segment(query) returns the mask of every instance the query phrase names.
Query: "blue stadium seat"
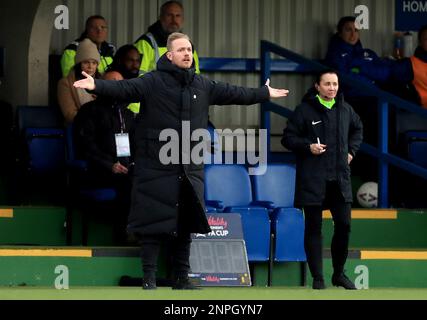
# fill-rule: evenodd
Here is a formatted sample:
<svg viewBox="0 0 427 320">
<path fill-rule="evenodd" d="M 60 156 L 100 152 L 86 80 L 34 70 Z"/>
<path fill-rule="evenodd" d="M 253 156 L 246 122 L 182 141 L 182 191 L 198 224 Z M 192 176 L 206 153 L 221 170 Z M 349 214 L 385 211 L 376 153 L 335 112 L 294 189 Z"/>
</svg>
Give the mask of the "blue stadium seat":
<svg viewBox="0 0 427 320">
<path fill-rule="evenodd" d="M 62 204 L 66 178 L 65 169 L 65 141 L 61 118 L 59 112 L 56 108 L 44 106 L 18 106 L 17 110 L 18 136 L 18 155 L 17 153 L 19 171 L 18 172 L 18 181 L 23 179 L 19 186 L 23 188 L 23 195 L 31 201 L 29 195 L 36 193 L 36 191 L 46 189 L 49 196 L 49 203 L 57 202 Z"/>
<path fill-rule="evenodd" d="M 408 131 L 405 133 L 407 144 L 408 159 L 414 163 L 423 167 L 427 168 L 427 131 Z"/>
<path fill-rule="evenodd" d="M 40 175 L 49 173 L 54 174 L 62 172 L 65 168 L 65 152 L 64 131 L 63 129 L 49 128 L 25 128 L 24 131 L 26 144 L 28 149 L 28 169 L 34 174 Z"/>
<path fill-rule="evenodd" d="M 306 261 L 304 246 L 304 219 L 302 211 L 293 207 L 295 187 L 295 167 L 291 165 L 281 164 L 269 164 L 265 173 L 261 175 L 255 175 L 251 176 L 254 192 L 255 205 L 263 206 L 269 209 L 272 222 L 272 230 L 275 236 L 274 257 L 274 261 Z"/>
<path fill-rule="evenodd" d="M 21 131 L 26 128 L 63 128 L 63 117 L 58 107 L 42 106 L 31 106 L 23 105 L 17 107 L 17 117 L 18 127 Z"/>
<path fill-rule="evenodd" d="M 293 208 L 278 208 L 277 211 L 275 220 L 273 222 L 273 231 L 276 236 L 275 239 L 274 260 L 280 262 L 286 262 L 293 261 L 302 262 L 306 261 L 306 257 L 304 247 L 304 217 L 301 210 Z"/>
<path fill-rule="evenodd" d="M 267 209 L 252 205 L 252 195 L 250 179 L 247 171 L 245 167 L 240 165 L 209 165 L 205 167 L 205 200 L 208 207 L 216 209 L 217 212 L 238 213 L 242 216 L 242 224 L 249 261 L 269 261 L 270 257 L 270 222 Z"/>
<path fill-rule="evenodd" d="M 86 161 L 77 158 L 74 141 L 73 124 L 66 127 L 66 138 L 67 160 L 69 188 L 67 206 L 67 242 L 70 246 L 72 242 L 72 225 L 73 227 L 72 214 L 73 208 L 77 206 L 83 210 L 82 223 L 82 244 L 87 246 L 88 236 L 88 216 L 92 210 L 108 209 L 116 199 L 117 193 L 114 188 L 99 188 L 87 186 L 87 175 L 88 165 Z"/>
</svg>

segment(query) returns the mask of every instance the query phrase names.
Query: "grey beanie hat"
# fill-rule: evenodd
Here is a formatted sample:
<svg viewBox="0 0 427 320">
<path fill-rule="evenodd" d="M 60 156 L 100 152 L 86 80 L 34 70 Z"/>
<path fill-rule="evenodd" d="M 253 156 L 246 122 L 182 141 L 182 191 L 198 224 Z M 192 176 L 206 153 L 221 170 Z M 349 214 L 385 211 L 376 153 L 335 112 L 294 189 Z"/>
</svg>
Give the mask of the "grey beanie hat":
<svg viewBox="0 0 427 320">
<path fill-rule="evenodd" d="M 100 61 L 100 56 L 99 52 L 95 43 L 90 40 L 91 39 L 85 38 L 87 39 L 82 40 L 79 45 L 76 52 L 75 60 L 75 64 L 77 64 L 90 59 L 96 60 L 99 65 Z"/>
</svg>

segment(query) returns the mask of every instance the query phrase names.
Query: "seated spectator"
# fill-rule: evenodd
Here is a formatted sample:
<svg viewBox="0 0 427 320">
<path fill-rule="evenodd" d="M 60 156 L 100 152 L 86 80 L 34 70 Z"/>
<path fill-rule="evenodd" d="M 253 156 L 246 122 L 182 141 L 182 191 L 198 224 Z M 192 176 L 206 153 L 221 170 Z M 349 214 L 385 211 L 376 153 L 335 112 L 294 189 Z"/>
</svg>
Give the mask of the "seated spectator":
<svg viewBox="0 0 427 320">
<path fill-rule="evenodd" d="M 63 78 L 59 81 L 57 90 L 58 96 L 58 102 L 67 124 L 72 123 L 78 111 L 82 105 L 95 99 L 95 95 L 89 93 L 85 90 L 79 89 L 74 87 L 73 84 L 77 79 L 83 79 L 82 70 L 98 79 L 99 75 L 97 68 L 100 62 L 100 56 L 95 44 L 90 39 L 85 39 L 80 43 L 75 56 L 75 64 L 68 76 Z"/>
<path fill-rule="evenodd" d="M 61 68 L 63 77 L 66 77 L 69 73 L 74 64 L 74 58 L 79 45 L 84 39 L 88 38 L 95 43 L 100 54 L 101 60 L 98 66 L 98 70 L 101 74 L 104 73 L 109 64 L 111 64 L 115 50 L 115 46 L 106 41 L 108 33 L 108 26 L 105 18 L 99 15 L 95 15 L 90 17 L 86 20 L 85 29 L 81 36 L 66 47 L 61 58 Z"/>
<path fill-rule="evenodd" d="M 325 63 L 342 74 L 350 74 L 360 79 L 373 83 L 382 84 L 386 83 L 393 78 L 398 77 L 394 68 L 397 62 L 390 59 L 385 59 L 379 58 L 377 54 L 372 50 L 363 48 L 360 38 L 359 31 L 356 27 L 355 22 L 356 18 L 352 16 L 347 16 L 340 19 L 337 28 L 337 33 L 331 38 L 325 60 Z M 357 95 L 350 89 L 345 87 L 346 94 Z"/>
<path fill-rule="evenodd" d="M 118 72 L 122 75 L 124 79 L 129 79 L 138 77 L 140 72 L 141 59 L 141 55 L 136 47 L 132 45 L 128 44 L 119 48 L 114 56 L 112 63 L 108 67 L 107 71 L 114 71 Z"/>
<path fill-rule="evenodd" d="M 120 214 L 113 216 L 115 229 L 116 242 L 125 243 L 127 217 L 130 205 L 130 200 L 131 180 L 129 170 L 133 165 L 130 148 L 129 137 L 133 128 L 135 114 L 127 108 L 127 103 L 118 103 L 111 98 L 99 97 L 97 99 L 82 106 L 76 117 L 73 125 L 76 147 L 79 158 L 86 160 L 88 163 L 88 184 L 93 187 L 110 188 L 114 188 L 117 193 L 116 207 L 114 211 Z M 112 71 L 105 74 L 104 79 L 109 80 L 123 80 L 123 77 L 118 72 Z M 119 141 L 128 141 L 123 145 Z M 116 145 L 120 143 L 119 148 Z"/>
<path fill-rule="evenodd" d="M 140 73 L 141 55 L 135 46 L 131 45 L 124 45 L 118 49 L 114 57 L 112 64 L 108 67 L 107 72 L 115 71 L 121 75 L 125 79 L 130 79 L 138 77 Z M 136 103 L 132 103 L 128 105 L 128 109 L 129 109 L 135 113 L 139 113 L 140 107 L 140 103 L 138 102 Z"/>
<path fill-rule="evenodd" d="M 411 70 L 411 80 L 412 84 L 416 90 L 415 102 L 427 109 L 427 25 L 423 25 L 420 29 L 418 33 L 418 46 L 415 51 L 413 56 L 410 57 L 411 65 L 410 64 Z"/>
</svg>

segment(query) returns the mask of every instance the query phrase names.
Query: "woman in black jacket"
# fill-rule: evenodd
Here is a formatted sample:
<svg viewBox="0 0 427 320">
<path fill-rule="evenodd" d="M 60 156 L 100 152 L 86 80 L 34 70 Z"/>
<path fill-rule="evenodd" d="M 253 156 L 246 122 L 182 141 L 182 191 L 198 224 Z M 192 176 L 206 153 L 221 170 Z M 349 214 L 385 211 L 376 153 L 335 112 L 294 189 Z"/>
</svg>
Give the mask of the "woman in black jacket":
<svg viewBox="0 0 427 320">
<path fill-rule="evenodd" d="M 313 289 L 324 289 L 325 285 L 323 277 L 322 252 L 322 211 L 325 207 L 330 209 L 334 220 L 334 234 L 331 247 L 334 272 L 331 283 L 336 286 L 342 286 L 348 289 L 355 289 L 354 284 L 344 275 L 344 266 L 347 259 L 350 228 L 352 196 L 349 165 L 358 150 L 362 140 L 362 124 L 359 117 L 354 111 L 350 105 L 345 102 L 342 95 L 337 97 L 338 87 L 338 74 L 334 71 L 322 71 L 317 78 L 314 89 L 310 90 L 304 98 L 302 104 L 297 107 L 284 132 L 282 143 L 285 147 L 295 152 L 297 159 L 297 168 L 295 198 L 295 206 L 303 209 L 305 217 L 305 247 L 308 263 L 313 279 Z"/>
<path fill-rule="evenodd" d="M 263 88 L 252 89 L 216 82 L 195 74 L 193 59 L 192 46 L 188 36 L 180 33 L 172 33 L 168 39 L 168 52 L 160 58 L 157 64 L 157 70 L 146 74 L 140 78 L 116 82 L 110 81 L 98 81 L 89 76 L 84 80 L 74 83 L 75 86 L 91 90 L 101 95 L 105 95 L 132 102 L 141 101 L 142 107 L 135 128 L 135 166 L 128 231 L 142 238 L 142 256 L 144 275 L 143 288 L 154 289 L 158 252 L 162 236 L 166 235 L 172 240 L 174 255 L 175 289 L 193 289 L 188 279 L 190 246 L 191 241 L 190 233 L 208 233 L 210 229 L 205 215 L 204 198 L 204 175 L 203 164 L 196 164 L 190 156 L 192 149 L 196 143 L 192 141 L 181 141 L 185 136 L 183 130 L 190 125 L 189 134 L 198 129 L 207 129 L 209 105 L 243 104 L 248 105 L 287 95 L 287 90 L 271 88 L 267 83 Z M 160 136 L 164 129 L 176 130 L 179 147 L 178 163 L 164 164 L 161 158 L 162 147 L 172 142 L 161 141 Z M 189 150 L 181 146 L 186 143 L 190 145 Z"/>
</svg>

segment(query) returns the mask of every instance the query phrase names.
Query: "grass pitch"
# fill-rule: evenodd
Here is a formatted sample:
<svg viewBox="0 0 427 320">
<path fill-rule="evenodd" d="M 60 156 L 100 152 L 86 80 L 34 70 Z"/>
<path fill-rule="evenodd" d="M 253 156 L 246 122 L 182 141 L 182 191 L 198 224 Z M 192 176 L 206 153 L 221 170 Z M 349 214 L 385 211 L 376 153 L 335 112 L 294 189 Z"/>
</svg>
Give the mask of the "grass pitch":
<svg viewBox="0 0 427 320">
<path fill-rule="evenodd" d="M 186 291 L 160 287 L 156 290 L 145 291 L 139 288 L 133 287 L 72 287 L 66 290 L 57 290 L 53 288 L 27 287 L 0 287 L 0 300 L 427 300 L 427 289 L 382 288 L 378 288 L 366 290 L 348 291 L 341 288 L 329 288 L 320 291 L 307 288 L 286 288 L 282 287 L 264 288 L 260 287 L 242 288 L 202 288 L 202 290 L 196 290 Z"/>
</svg>

